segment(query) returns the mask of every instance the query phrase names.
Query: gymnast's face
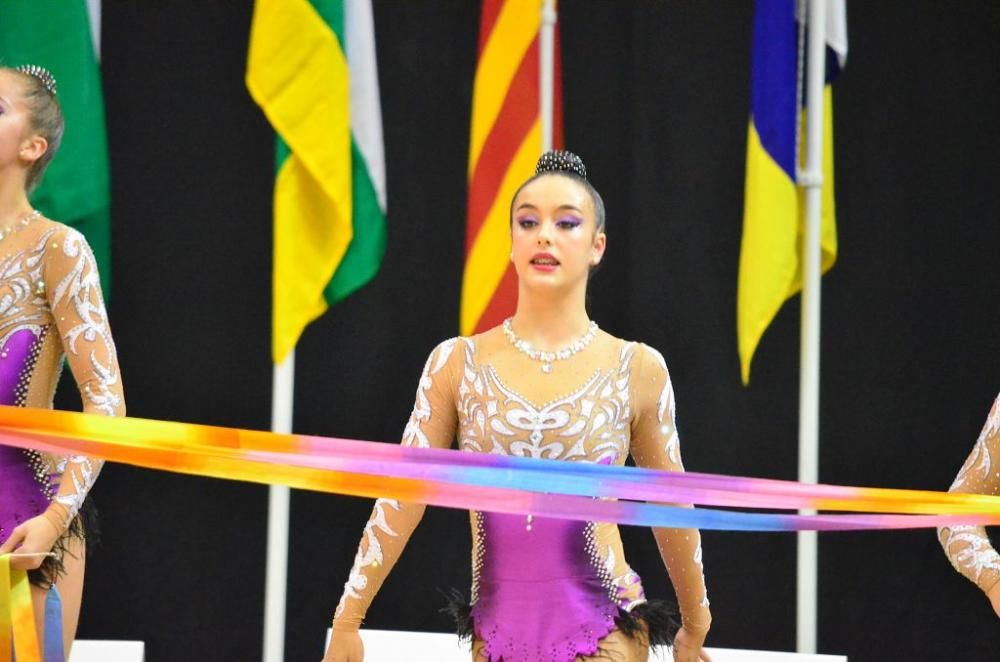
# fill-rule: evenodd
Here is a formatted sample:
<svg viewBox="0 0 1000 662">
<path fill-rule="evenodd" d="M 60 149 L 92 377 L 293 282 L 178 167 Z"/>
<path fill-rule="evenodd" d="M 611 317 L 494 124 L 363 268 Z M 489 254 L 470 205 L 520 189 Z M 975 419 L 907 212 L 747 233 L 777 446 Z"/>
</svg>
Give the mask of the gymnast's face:
<svg viewBox="0 0 1000 662">
<path fill-rule="evenodd" d="M 522 285 L 532 288 L 564 288 L 586 283 L 589 272 L 602 258 L 606 244 L 606 236 L 596 228 L 594 202 L 584 186 L 572 178 L 556 174 L 541 176 L 525 185 L 516 196 L 512 208 L 512 259 Z"/>
<path fill-rule="evenodd" d="M 21 74 L 7 69 L 0 69 L 0 177 L 5 177 L 18 169 L 22 171 L 43 154 L 47 146 L 46 141 L 34 133 L 29 109 L 23 97 L 25 89 Z"/>
</svg>

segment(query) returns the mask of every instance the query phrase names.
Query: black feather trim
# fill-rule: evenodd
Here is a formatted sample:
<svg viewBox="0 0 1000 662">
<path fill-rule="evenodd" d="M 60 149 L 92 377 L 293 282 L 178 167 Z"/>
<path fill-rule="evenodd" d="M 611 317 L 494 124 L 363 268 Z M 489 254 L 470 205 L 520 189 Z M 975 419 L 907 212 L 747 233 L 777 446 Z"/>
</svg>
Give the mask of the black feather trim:
<svg viewBox="0 0 1000 662">
<path fill-rule="evenodd" d="M 29 583 L 47 590 L 65 574 L 64 560 L 66 555 L 74 556 L 69 549 L 72 540 L 87 541 L 87 552 L 89 553 L 99 539 L 99 529 L 96 509 L 91 500 L 87 498 L 77 516 L 72 520 L 68 529 L 56 542 L 52 550 L 55 556 L 46 558 L 42 563 L 39 568 L 28 571 Z"/>
</svg>

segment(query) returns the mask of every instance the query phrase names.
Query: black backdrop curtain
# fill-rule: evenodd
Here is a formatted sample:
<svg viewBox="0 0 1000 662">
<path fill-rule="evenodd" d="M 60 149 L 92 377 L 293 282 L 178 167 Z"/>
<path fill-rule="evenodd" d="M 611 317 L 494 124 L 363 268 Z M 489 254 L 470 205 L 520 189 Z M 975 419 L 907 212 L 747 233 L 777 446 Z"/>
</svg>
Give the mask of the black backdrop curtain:
<svg viewBox="0 0 1000 662">
<path fill-rule="evenodd" d="M 1000 385 L 998 281 L 1000 138 L 1000 6 L 993 2 L 878 1 L 849 3 L 850 61 L 834 92 L 840 258 L 823 282 L 821 478 L 826 483 L 946 489 L 970 448 Z M 763 339 L 748 389 L 740 385 L 735 335 L 736 287 L 748 105 L 751 2 L 566 0 L 561 6 L 567 145 L 582 155 L 608 205 L 609 252 L 590 294 L 592 315 L 607 331 L 661 348 L 674 378 L 686 465 L 693 470 L 778 478 L 797 475 L 798 304 L 788 303 Z M 273 135 L 243 84 L 251 2 L 104 2 L 103 65 L 113 172 L 114 323 L 131 415 L 262 429 L 269 427 L 270 196 L 273 168 Z M 466 158 L 479 3 L 472 0 L 375 1 L 374 5 L 388 170 L 389 245 L 379 277 L 307 330 L 298 349 L 295 431 L 396 442 L 407 418 L 420 368 L 433 344 L 456 333 L 464 228 Z M 92 495 L 103 513 L 103 542 L 91 556 L 80 637 L 144 639 L 150 661 L 259 659 L 262 632 L 266 487 L 108 466 Z M 1000 647 L 996 618 L 978 590 L 951 570 L 931 532 L 824 534 L 820 539 L 819 649 L 858 660 L 994 659 Z M 711 645 L 788 650 L 794 648 L 795 538 L 787 534 L 706 533 L 705 559 L 714 616 Z M 348 572 L 370 501 L 296 491 L 292 501 L 287 660 L 318 660 L 325 630 Z M 370 627 L 446 631 L 440 587 L 468 587 L 470 553 L 465 513 L 431 509 L 369 615 Z M 670 590 L 648 531 L 625 529 L 626 552 L 654 597 Z"/>
</svg>

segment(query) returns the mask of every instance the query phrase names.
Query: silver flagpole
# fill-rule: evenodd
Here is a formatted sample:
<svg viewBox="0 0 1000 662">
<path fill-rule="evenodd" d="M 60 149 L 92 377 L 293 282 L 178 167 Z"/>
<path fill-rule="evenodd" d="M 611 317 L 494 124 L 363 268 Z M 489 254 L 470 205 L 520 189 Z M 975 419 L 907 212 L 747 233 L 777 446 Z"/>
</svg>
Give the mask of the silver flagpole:
<svg viewBox="0 0 1000 662">
<path fill-rule="evenodd" d="M 542 153 L 553 148 L 554 79 L 555 47 L 554 33 L 557 20 L 556 0 L 544 0 L 542 7 L 542 18 L 540 36 L 540 109 L 542 129 Z"/>
<path fill-rule="evenodd" d="M 96 57 L 99 63 L 101 60 L 101 30 L 102 0 L 87 0 L 87 6 L 89 18 L 89 23 L 92 35 L 92 40 L 94 47 Z"/>
<path fill-rule="evenodd" d="M 798 181 L 805 191 L 806 206 L 805 233 L 803 244 L 803 282 L 801 316 L 799 443 L 799 482 L 818 483 L 819 426 L 821 259 L 823 92 L 825 72 L 825 34 L 826 0 L 809 0 L 807 14 L 808 24 L 806 96 L 807 121 L 805 169 L 798 174 Z M 816 532 L 799 532 L 798 537 L 797 574 L 797 649 L 799 653 L 815 654 L 817 637 L 817 596 L 818 540 Z M 802 510 L 802 514 L 814 514 L 815 510 Z"/>
<path fill-rule="evenodd" d="M 288 543 L 290 503 L 290 489 L 285 486 L 271 485 L 269 491 L 266 564 L 263 662 L 283 662 L 286 608 Z M 282 363 L 274 365 L 272 395 L 272 432 L 291 434 L 294 394 L 295 350 Z"/>
</svg>

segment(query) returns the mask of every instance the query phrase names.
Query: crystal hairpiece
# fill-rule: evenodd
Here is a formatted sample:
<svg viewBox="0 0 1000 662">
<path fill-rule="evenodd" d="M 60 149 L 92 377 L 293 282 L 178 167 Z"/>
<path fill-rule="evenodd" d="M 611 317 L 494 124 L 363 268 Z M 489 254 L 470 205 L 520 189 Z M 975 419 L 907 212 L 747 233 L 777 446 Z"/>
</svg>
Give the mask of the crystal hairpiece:
<svg viewBox="0 0 1000 662">
<path fill-rule="evenodd" d="M 553 150 L 545 153 L 540 157 L 536 165 L 535 174 L 537 175 L 549 172 L 559 172 L 572 174 L 586 180 L 587 176 L 586 168 L 581 158 L 572 152 L 564 150 Z"/>
<path fill-rule="evenodd" d="M 46 68 L 36 65 L 22 65 L 14 68 L 16 71 L 34 77 L 40 81 L 47 91 L 55 96 L 57 89 L 56 81 L 53 75 Z"/>
</svg>

